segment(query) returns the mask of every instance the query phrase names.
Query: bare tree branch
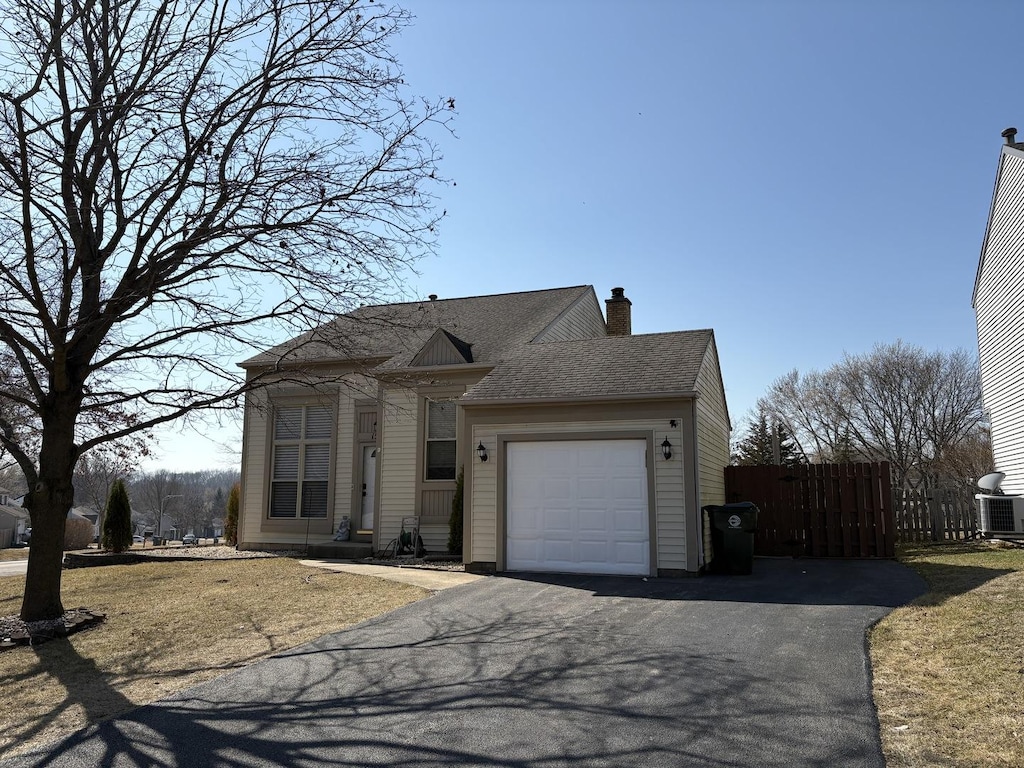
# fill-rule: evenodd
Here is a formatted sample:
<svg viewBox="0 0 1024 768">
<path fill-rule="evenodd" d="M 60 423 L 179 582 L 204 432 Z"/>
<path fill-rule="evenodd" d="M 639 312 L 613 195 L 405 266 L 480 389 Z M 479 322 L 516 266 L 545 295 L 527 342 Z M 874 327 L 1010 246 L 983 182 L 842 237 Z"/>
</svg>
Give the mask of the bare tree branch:
<svg viewBox="0 0 1024 768">
<path fill-rule="evenodd" d="M 0 390 L 0 408 L 19 407 L 21 422 L 0 423 L 0 444 L 18 459 L 31 487 L 27 502 L 33 518 L 33 540 L 23 618 L 47 618 L 59 613 L 59 563 L 64 514 L 73 502 L 72 473 L 82 454 L 198 409 L 236 407 L 242 394 L 264 381 L 239 377 L 234 361 L 323 324 L 328 315 L 395 298 L 407 269 L 434 246 L 437 222 L 429 185 L 439 182 L 433 132 L 446 130 L 451 113 L 443 100 L 424 102 L 409 95 L 389 45 L 411 17 L 401 8 L 368 0 L 138 0 L 125 4 L 105 0 L 0 0 L 0 233 L 7 247 L 0 271 L 0 351 L 20 373 L 15 387 Z"/>
</svg>

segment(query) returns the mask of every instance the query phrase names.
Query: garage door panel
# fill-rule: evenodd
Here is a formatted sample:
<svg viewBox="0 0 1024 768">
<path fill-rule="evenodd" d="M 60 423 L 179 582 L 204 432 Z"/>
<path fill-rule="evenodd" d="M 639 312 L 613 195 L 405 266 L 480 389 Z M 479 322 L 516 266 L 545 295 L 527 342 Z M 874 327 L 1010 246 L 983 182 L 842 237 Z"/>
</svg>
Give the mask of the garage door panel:
<svg viewBox="0 0 1024 768">
<path fill-rule="evenodd" d="M 650 571 L 650 522 L 647 493 L 646 440 L 618 440 L 532 442 L 507 444 L 506 567 L 510 570 L 524 570 L 647 575 Z"/>
<path fill-rule="evenodd" d="M 615 551 L 614 556 L 616 561 L 620 563 L 630 563 L 646 565 L 649 553 L 647 542 L 625 542 L 621 541 L 615 543 L 614 547 Z"/>
<path fill-rule="evenodd" d="M 540 505 L 545 498 L 545 490 L 542 484 L 524 484 L 515 489 L 515 494 L 514 501 L 519 504 L 530 503 Z"/>
<path fill-rule="evenodd" d="M 630 467 L 640 469 L 645 468 L 646 458 L 646 445 L 644 445 L 642 451 L 638 451 L 631 445 L 624 441 L 621 445 L 611 445 L 605 453 L 607 466 L 618 467 Z"/>
<path fill-rule="evenodd" d="M 595 472 L 603 470 L 608 464 L 607 452 L 599 448 L 595 448 L 588 446 L 584 446 L 579 449 L 577 466 L 582 470 L 590 470 Z"/>
<path fill-rule="evenodd" d="M 547 479 L 540 485 L 542 497 L 545 501 L 570 500 L 573 494 L 572 481 L 566 478 L 559 478 L 557 479 Z"/>
<path fill-rule="evenodd" d="M 574 559 L 574 545 L 573 541 L 548 539 L 543 542 L 542 551 L 543 560 L 550 562 L 555 562 L 568 561 Z"/>
<path fill-rule="evenodd" d="M 590 478 L 580 477 L 577 482 L 576 487 L 576 498 L 582 500 L 605 500 L 608 492 L 608 482 L 606 478 L 601 476 Z"/>
<path fill-rule="evenodd" d="M 540 507 L 535 505 L 519 504 L 516 510 L 518 525 L 519 537 L 527 536 L 534 537 L 540 533 L 540 523 L 542 516 Z"/>
<path fill-rule="evenodd" d="M 634 539 L 641 536 L 646 542 L 649 524 L 648 514 L 646 510 L 637 509 L 635 510 L 616 510 L 613 514 L 613 532 L 619 536 Z"/>
<path fill-rule="evenodd" d="M 618 502 L 634 502 L 639 498 L 645 498 L 646 484 L 646 476 L 642 480 L 635 478 L 631 478 L 611 477 L 607 483 L 608 489 L 611 499 Z"/>
<path fill-rule="evenodd" d="M 509 561 L 528 561 L 541 559 L 543 556 L 541 539 L 523 539 L 513 540 L 509 539 L 507 549 Z"/>
<path fill-rule="evenodd" d="M 608 512 L 605 508 L 597 509 L 580 508 L 578 511 L 578 529 L 581 534 L 588 534 L 599 533 L 605 538 L 614 531 L 609 531 L 609 517 Z"/>
<path fill-rule="evenodd" d="M 541 517 L 539 521 L 539 533 L 549 536 L 570 536 L 573 529 L 573 512 L 570 508 L 546 507 L 541 510 Z"/>
<path fill-rule="evenodd" d="M 611 555 L 609 542 L 602 540 L 600 541 L 580 541 L 578 551 L 579 560 L 584 563 L 606 563 Z"/>
</svg>

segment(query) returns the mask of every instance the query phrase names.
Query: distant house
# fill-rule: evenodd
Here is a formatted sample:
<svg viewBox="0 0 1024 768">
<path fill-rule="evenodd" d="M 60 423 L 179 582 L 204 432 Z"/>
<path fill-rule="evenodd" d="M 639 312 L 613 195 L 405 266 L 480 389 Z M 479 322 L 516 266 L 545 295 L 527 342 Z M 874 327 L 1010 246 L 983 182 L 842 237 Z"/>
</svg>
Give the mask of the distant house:
<svg viewBox="0 0 1024 768">
<path fill-rule="evenodd" d="M 6 548 L 21 541 L 23 536 L 31 524 L 28 510 L 20 506 L 12 496 L 12 492 L 0 486 L 0 548 Z"/>
<path fill-rule="evenodd" d="M 1001 148 L 992 199 L 978 267 L 972 302 L 976 315 L 983 399 L 991 424 L 991 438 L 996 470 L 1007 474 L 1001 488 L 1007 493 L 1024 495 L 1024 143 L 1016 141 L 1016 129 L 1010 128 L 1003 132 L 1005 143 Z"/>
<path fill-rule="evenodd" d="M 723 501 L 730 426 L 713 331 L 701 330 L 637 335 L 631 334 L 631 302 L 618 287 L 606 301 L 607 322 L 591 285 L 526 292 L 364 307 L 242 363 L 248 374 L 275 382 L 249 396 L 245 407 L 239 547 L 319 547 L 325 553 L 343 517 L 350 519 L 353 540 L 374 551 L 386 550 L 412 518 L 429 552 L 446 552 L 452 503 L 460 469 L 464 470 L 463 561 L 475 571 L 545 571 L 672 576 L 702 568 L 700 506 Z"/>
</svg>

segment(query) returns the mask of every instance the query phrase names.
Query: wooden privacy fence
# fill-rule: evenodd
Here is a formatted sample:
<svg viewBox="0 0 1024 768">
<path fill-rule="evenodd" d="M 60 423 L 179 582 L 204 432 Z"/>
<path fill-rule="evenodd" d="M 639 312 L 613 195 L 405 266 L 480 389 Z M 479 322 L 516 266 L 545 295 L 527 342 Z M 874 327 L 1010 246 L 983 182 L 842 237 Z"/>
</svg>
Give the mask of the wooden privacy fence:
<svg viewBox="0 0 1024 768">
<path fill-rule="evenodd" d="M 916 542 L 966 539 L 976 534 L 976 509 L 973 489 L 968 487 L 960 488 L 910 489 L 894 489 L 894 503 L 897 537 L 901 542 Z"/>
<path fill-rule="evenodd" d="M 724 469 L 727 502 L 751 501 L 759 508 L 755 547 L 755 555 L 776 555 L 861 558 L 894 556 L 896 536 L 889 462 L 872 463 L 796 465 L 792 466 L 731 466 Z"/>
</svg>

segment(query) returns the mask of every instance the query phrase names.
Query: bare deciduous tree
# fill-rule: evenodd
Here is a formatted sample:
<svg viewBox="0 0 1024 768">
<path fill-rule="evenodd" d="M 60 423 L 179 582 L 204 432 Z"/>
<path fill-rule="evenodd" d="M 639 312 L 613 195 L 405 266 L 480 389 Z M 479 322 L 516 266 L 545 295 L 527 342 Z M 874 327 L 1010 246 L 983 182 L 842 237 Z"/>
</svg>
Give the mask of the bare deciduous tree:
<svg viewBox="0 0 1024 768">
<path fill-rule="evenodd" d="M 772 383 L 766 393 L 758 402 L 758 410 L 770 415 L 774 421 L 784 424 L 796 440 L 798 449 L 805 461 L 837 461 L 847 447 L 849 430 L 846 426 L 844 400 L 841 383 L 832 369 L 823 373 L 814 371 L 802 376 L 794 369 Z"/>
<path fill-rule="evenodd" d="M 885 460 L 891 463 L 898 486 L 932 485 L 947 471 L 966 444 L 976 439 L 983 414 L 977 364 L 964 350 L 928 352 L 900 341 L 888 345 L 876 345 L 871 354 L 849 355 L 822 373 L 814 371 L 802 377 L 794 370 L 773 383 L 761 401 L 762 406 L 787 425 L 806 454 L 816 461 Z"/>
<path fill-rule="evenodd" d="M 75 496 L 77 501 L 91 506 L 99 515 L 97 523 L 101 531 L 103 525 L 106 507 L 115 481 L 126 479 L 137 469 L 138 463 L 149 454 L 149 439 L 144 433 L 135 433 L 122 438 L 117 441 L 99 444 L 87 453 L 81 456 L 75 468 L 74 479 Z"/>
<path fill-rule="evenodd" d="M 18 385 L 0 388 L 0 445 L 18 462 L 28 485 L 33 538 L 21 615 L 26 621 L 59 616 L 63 521 L 73 502 L 72 476 L 79 457 L 94 447 L 201 409 L 235 408 L 239 394 L 261 381 L 240 382 L 232 367 L 241 350 L 262 349 L 362 303 L 391 298 L 404 268 L 433 247 L 436 221 L 427 184 L 435 180 L 437 154 L 429 136 L 432 125 L 445 126 L 452 102 L 411 100 L 388 44 L 410 17 L 399 8 L 367 0 L 142 0 L 127 4 L 108 0 L 0 0 L 0 230 L 6 249 L 0 268 L 0 354 L 11 358 Z M 28 424 L 16 424 L 4 416 L 14 410 L 28 414 Z"/>
</svg>

